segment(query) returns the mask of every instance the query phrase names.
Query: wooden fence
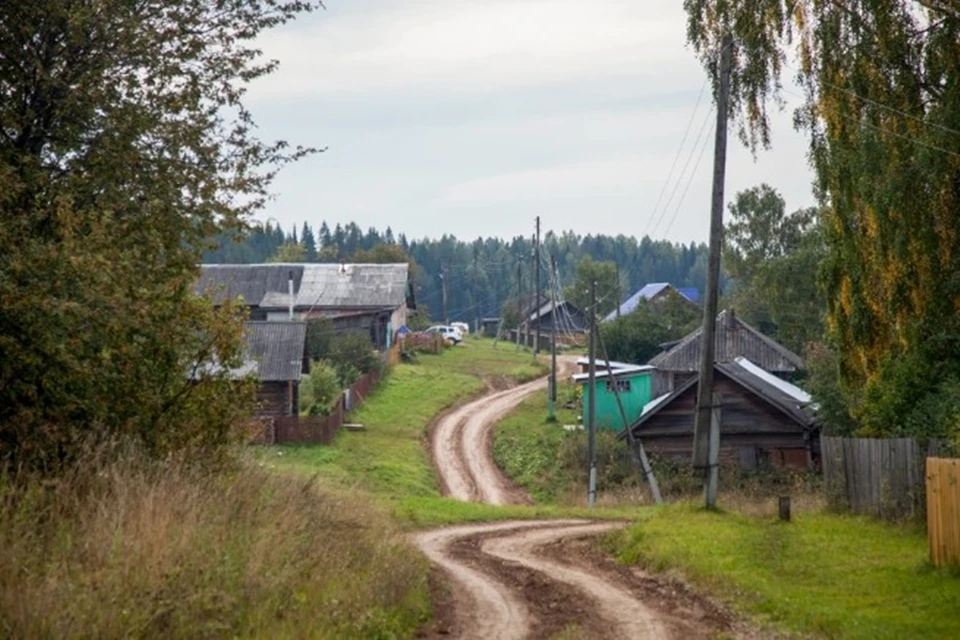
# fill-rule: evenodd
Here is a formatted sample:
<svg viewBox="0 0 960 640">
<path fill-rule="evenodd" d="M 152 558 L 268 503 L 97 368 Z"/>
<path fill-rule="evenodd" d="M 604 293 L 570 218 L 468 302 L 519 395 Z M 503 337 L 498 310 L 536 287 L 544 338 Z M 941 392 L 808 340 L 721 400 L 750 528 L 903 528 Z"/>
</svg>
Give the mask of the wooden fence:
<svg viewBox="0 0 960 640">
<path fill-rule="evenodd" d="M 937 567 L 949 565 L 960 565 L 960 459 L 931 458 L 926 459 L 927 528 L 929 541 L 931 562 Z"/>
<path fill-rule="evenodd" d="M 912 438 L 875 439 L 869 438 L 840 438 L 823 436 L 820 440 L 824 482 L 828 499 L 833 505 L 849 509 L 856 513 L 867 514 L 889 519 L 912 518 L 923 512 L 924 490 L 924 459 L 940 450 L 943 442 L 933 441 L 924 449 Z"/>
<path fill-rule="evenodd" d="M 374 370 L 364 375 L 343 392 L 331 408 L 330 414 L 326 416 L 286 416 L 274 418 L 271 424 L 264 426 L 263 436 L 255 438 L 254 442 L 258 444 L 294 444 L 314 443 L 327 444 L 332 441 L 336 433 L 345 421 L 346 414 L 359 406 L 380 382 L 381 372 Z"/>
</svg>

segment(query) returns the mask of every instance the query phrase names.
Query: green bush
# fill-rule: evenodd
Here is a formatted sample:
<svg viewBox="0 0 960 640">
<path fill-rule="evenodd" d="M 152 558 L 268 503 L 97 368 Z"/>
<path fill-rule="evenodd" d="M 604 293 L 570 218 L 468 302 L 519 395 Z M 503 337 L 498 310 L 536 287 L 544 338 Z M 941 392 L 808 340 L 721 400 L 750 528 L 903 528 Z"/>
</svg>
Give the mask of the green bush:
<svg viewBox="0 0 960 640">
<path fill-rule="evenodd" d="M 343 388 L 336 368 L 330 362 L 323 360 L 311 362 L 311 370 L 305 385 L 301 385 L 301 397 L 300 401 L 301 411 L 313 416 L 324 415 L 329 415 L 332 405 L 339 396 Z"/>
</svg>

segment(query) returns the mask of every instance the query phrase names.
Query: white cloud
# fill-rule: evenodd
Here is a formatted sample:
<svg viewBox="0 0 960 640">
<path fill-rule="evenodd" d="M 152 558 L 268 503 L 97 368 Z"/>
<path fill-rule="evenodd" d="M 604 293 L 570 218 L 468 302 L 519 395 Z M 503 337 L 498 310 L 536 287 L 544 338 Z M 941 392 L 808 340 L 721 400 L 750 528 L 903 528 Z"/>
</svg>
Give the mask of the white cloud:
<svg viewBox="0 0 960 640">
<path fill-rule="evenodd" d="M 283 96 L 367 95 L 388 90 L 414 91 L 428 87 L 447 93 L 460 92 L 488 92 L 507 87 L 539 85 L 585 77 L 634 75 L 638 69 L 653 69 L 665 75 L 689 65 L 689 56 L 684 56 L 682 43 L 677 43 L 670 20 L 657 18 L 649 3 L 597 2 L 586 5 L 568 0 L 522 0 L 486 2 L 449 0 L 410 4 L 378 16 L 373 12 L 331 15 L 327 25 L 318 24 L 327 17 L 323 12 L 310 18 L 318 23 L 317 29 L 281 31 L 265 35 L 259 44 L 267 56 L 283 61 L 280 72 L 256 84 L 252 92 L 258 100 Z"/>
<path fill-rule="evenodd" d="M 685 15 L 677 0 L 634 1 L 598 0 L 587 5 L 566 0 L 436 0 L 417 3 L 328 1 L 328 9 L 272 34 L 261 43 L 267 55 L 282 60 L 279 73 L 253 85 L 253 106 L 264 136 L 331 148 L 325 153 L 282 171 L 275 186 L 279 196 L 264 213 L 288 225 L 305 219 L 393 228 L 414 237 L 452 233 L 462 236 L 527 234 L 534 215 L 541 214 L 546 228 L 639 235 L 655 226 L 650 220 L 705 76 L 685 42 Z M 811 204 L 804 138 L 792 131 L 788 114 L 774 116 L 774 152 L 762 153 L 756 163 L 731 132 L 727 184 L 728 202 L 736 191 L 766 181 L 782 191 L 790 208 Z M 664 218 L 656 233 L 677 240 L 706 240 L 710 193 L 711 139 L 681 207 L 677 205 L 687 182 L 685 177 L 670 205 L 654 212 Z M 677 171 L 683 166 L 710 98 L 705 95 Z"/>
</svg>

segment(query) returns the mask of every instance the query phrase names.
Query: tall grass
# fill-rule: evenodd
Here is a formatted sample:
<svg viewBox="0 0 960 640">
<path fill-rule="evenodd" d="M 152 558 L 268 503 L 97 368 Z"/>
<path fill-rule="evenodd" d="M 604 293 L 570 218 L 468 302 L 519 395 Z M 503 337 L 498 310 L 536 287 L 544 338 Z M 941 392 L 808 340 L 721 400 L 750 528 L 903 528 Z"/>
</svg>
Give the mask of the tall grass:
<svg viewBox="0 0 960 640">
<path fill-rule="evenodd" d="M 55 483 L 0 475 L 0 636 L 7 637 L 224 637 L 326 637 L 337 636 L 388 637 L 411 634 L 429 607 L 425 562 L 408 548 L 391 520 L 352 493 L 323 491 L 310 480 L 292 476 L 280 477 L 245 461 L 229 469 L 211 469 L 176 461 L 154 462 L 130 453 L 119 462 L 100 463 L 95 456 Z"/>
</svg>

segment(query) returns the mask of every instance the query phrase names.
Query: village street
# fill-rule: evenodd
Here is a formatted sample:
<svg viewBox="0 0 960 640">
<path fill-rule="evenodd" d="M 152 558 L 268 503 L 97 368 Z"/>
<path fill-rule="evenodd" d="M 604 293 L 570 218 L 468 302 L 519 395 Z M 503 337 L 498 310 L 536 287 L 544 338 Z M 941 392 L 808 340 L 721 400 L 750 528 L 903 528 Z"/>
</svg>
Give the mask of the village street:
<svg viewBox="0 0 960 640">
<path fill-rule="evenodd" d="M 626 638 L 711 637 L 728 624 L 720 612 L 681 586 L 647 575 L 637 569 L 619 567 L 590 548 L 591 539 L 627 523 L 575 519 L 496 522 L 441 528 L 416 534 L 415 542 L 438 569 L 445 585 L 434 589 L 436 620 L 430 634 L 469 638 L 540 638 L 575 629 L 578 636 L 600 638 Z M 547 378 L 540 379 L 505 390 L 490 392 L 441 416 L 430 433 L 431 454 L 444 494 L 461 500 L 501 505 L 530 503 L 530 498 L 506 479 L 495 464 L 491 453 L 493 425 L 531 394 L 546 391 Z M 558 364 L 558 378 L 566 377 L 575 369 L 574 358 L 564 358 Z"/>
</svg>

